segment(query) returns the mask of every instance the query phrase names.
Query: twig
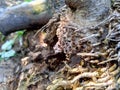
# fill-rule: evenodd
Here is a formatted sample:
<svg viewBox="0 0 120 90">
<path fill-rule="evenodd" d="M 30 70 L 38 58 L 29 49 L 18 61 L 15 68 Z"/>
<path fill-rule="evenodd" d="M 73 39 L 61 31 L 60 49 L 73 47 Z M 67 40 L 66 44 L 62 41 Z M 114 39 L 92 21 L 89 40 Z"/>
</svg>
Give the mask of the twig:
<svg viewBox="0 0 120 90">
<path fill-rule="evenodd" d="M 108 86 L 112 84 L 113 84 L 113 80 L 111 78 L 109 81 L 100 83 L 91 82 L 85 85 L 85 87 L 94 86 L 99 87 L 103 87 Z"/>
<path fill-rule="evenodd" d="M 99 57 L 99 55 L 95 53 L 77 53 L 78 56 L 88 56 Z"/>
<path fill-rule="evenodd" d="M 70 74 L 81 73 L 88 71 L 88 69 L 86 68 L 81 67 L 83 66 L 78 66 L 78 67 L 71 69 L 68 71 Z"/>
<path fill-rule="evenodd" d="M 114 58 L 112 58 L 101 62 L 99 63 L 98 64 L 98 65 L 108 63 L 109 62 L 118 60 L 118 57 Z"/>
<path fill-rule="evenodd" d="M 87 40 L 91 38 L 100 36 L 100 34 L 92 34 L 92 35 L 85 37 L 79 40 L 83 41 L 81 40 Z"/>
<path fill-rule="evenodd" d="M 78 56 L 92 56 L 95 57 L 104 56 L 108 53 L 102 53 L 99 52 L 95 53 L 77 53 Z"/>
<path fill-rule="evenodd" d="M 72 80 L 71 79 L 71 83 L 73 83 L 81 78 L 88 77 L 92 77 L 90 78 L 98 76 L 98 72 L 85 72 L 81 74 L 80 74 L 77 76 Z"/>
</svg>

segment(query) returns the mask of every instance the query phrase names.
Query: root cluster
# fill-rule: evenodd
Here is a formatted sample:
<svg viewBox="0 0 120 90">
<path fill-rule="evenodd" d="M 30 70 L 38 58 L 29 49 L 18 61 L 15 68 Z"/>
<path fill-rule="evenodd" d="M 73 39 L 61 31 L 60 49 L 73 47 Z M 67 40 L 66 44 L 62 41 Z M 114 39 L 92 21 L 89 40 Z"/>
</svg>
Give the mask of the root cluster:
<svg viewBox="0 0 120 90">
<path fill-rule="evenodd" d="M 69 9 L 63 10 L 62 13 L 57 14 L 57 18 L 56 20 L 54 16 L 48 23 L 45 27 L 47 26 L 47 33 L 46 40 L 48 41 L 54 41 L 53 37 L 57 36 L 58 40 L 56 42 L 52 47 L 55 53 L 65 53 L 66 56 L 68 61 L 71 61 L 72 56 L 76 56 L 79 57 L 78 61 L 81 61 L 76 65 L 71 66 L 69 62 L 65 62 L 64 63 L 64 67 L 59 70 L 57 74 L 60 74 L 64 77 L 56 77 L 51 81 L 52 83 L 47 88 L 47 90 L 119 90 L 120 88 L 120 69 L 119 65 L 120 55 L 120 27 L 120 12 L 119 14 L 120 1 L 116 0 L 114 4 L 113 5 L 114 8 L 112 13 L 109 17 L 109 18 L 94 27 L 88 27 L 82 28 L 78 25 L 70 20 Z M 52 42 L 51 43 L 47 43 L 50 47 Z M 52 36 L 53 38 L 49 38 L 53 32 Z M 53 27 L 56 26 L 55 28 Z"/>
</svg>

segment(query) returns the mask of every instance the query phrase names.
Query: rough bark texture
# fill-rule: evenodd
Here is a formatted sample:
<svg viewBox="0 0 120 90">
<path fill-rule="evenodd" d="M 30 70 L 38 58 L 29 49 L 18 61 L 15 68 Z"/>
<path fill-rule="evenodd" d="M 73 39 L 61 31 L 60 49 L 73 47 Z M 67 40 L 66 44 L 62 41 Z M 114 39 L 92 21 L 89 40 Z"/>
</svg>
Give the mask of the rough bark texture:
<svg viewBox="0 0 120 90">
<path fill-rule="evenodd" d="M 29 29 L 29 28 L 36 29 L 40 28 L 42 26 L 47 23 L 52 16 L 53 12 L 54 12 L 64 5 L 64 0 L 58 0 L 60 1 L 54 0 L 35 0 L 35 1 L 24 3 L 21 4 L 16 6 L 11 7 L 7 9 L 1 14 L 0 15 L 0 31 L 5 35 L 7 35 L 18 30 Z"/>
<path fill-rule="evenodd" d="M 52 12 L 51 14 L 50 7 L 48 5 L 48 1 L 44 0 L 40 1 L 41 0 L 37 0 L 29 3 L 23 3 L 19 5 L 11 7 L 7 9 L 1 14 L 0 15 L 0 31 L 5 35 L 6 35 L 12 32 L 19 30 L 28 28 L 32 28 L 35 27 L 33 28 L 39 27 L 47 23 L 50 18 L 52 17 Z"/>
<path fill-rule="evenodd" d="M 53 83 L 46 89 L 49 90 L 57 90 L 58 88 L 61 90 L 67 89 L 70 90 L 119 90 L 120 82 L 120 78 L 117 73 L 120 73 L 120 69 L 118 64 L 120 59 L 120 58 L 118 58 L 120 53 L 117 53 L 115 47 L 116 49 L 116 43 L 118 42 L 112 42 L 115 41 L 120 41 L 120 39 L 118 39 L 114 38 L 119 37 L 120 33 L 119 34 L 120 26 L 119 20 L 120 16 L 120 12 L 119 14 L 116 9 L 115 13 L 110 14 L 110 0 L 66 0 L 66 4 L 71 8 L 68 8 L 61 13 L 60 14 L 60 19 L 58 24 L 58 21 L 50 24 L 49 23 L 46 25 L 49 30 L 47 35 L 50 36 L 54 34 L 50 34 L 54 32 L 58 39 L 57 43 L 53 46 L 53 48 L 55 53 L 59 53 L 63 52 L 66 56 L 68 61 L 72 62 L 78 61 L 76 65 L 71 65 L 71 66 L 66 63 L 67 62 L 66 60 L 65 65 L 66 66 L 59 70 L 61 70 L 61 74 L 63 74 L 63 77 L 53 79 Z M 54 38 L 50 40 L 49 39 L 48 37 L 48 41 L 54 41 Z M 108 37 L 109 35 L 114 37 L 109 38 Z M 58 25 L 56 29 L 56 27 L 54 28 L 55 25 Z M 51 43 L 46 43 L 51 46 Z M 109 14 L 111 16 L 108 18 Z M 120 5 L 118 2 L 117 5 Z M 53 20 L 55 20 L 54 17 Z M 47 26 L 49 25 L 50 27 Z M 91 27 L 94 26 L 96 27 Z"/>
<path fill-rule="evenodd" d="M 111 2 L 110 0 L 65 0 L 66 4 L 71 8 L 73 13 L 72 14 L 73 19 L 72 20 L 76 23 L 80 25 L 82 28 L 82 26 L 85 27 L 90 26 L 94 26 L 98 24 L 102 21 L 109 16 L 110 12 Z"/>
<path fill-rule="evenodd" d="M 49 42 L 53 41 L 55 40 L 47 37 L 55 37 L 53 36 L 57 35 L 58 39 L 58 42 L 55 44 L 54 49 L 55 53 L 63 52 L 69 55 L 68 56 L 72 55 L 70 54 L 75 54 L 76 52 L 89 51 L 87 52 L 91 51 L 92 45 L 90 44 L 94 44 L 98 42 L 97 36 L 98 37 L 99 35 L 98 30 L 96 33 L 96 30 L 92 30 L 89 28 L 93 28 L 95 27 L 108 18 L 110 14 L 110 0 L 75 0 L 66 0 L 66 4 L 71 8 L 66 7 L 64 11 L 63 9 L 63 12 L 60 12 L 60 18 L 59 24 L 60 25 L 51 23 L 51 25 L 48 23 L 50 31 L 45 40 Z M 58 25 L 57 28 L 58 29 L 54 28 L 54 25 Z M 55 34 L 51 34 L 53 31 Z M 81 48 L 82 44 L 84 48 Z M 50 43 L 46 43 L 49 45 L 50 45 Z M 88 51 L 88 47 L 90 47 L 89 49 Z M 53 29 L 51 28 L 52 26 L 53 28 Z M 54 17 L 53 20 L 54 22 Z"/>
</svg>

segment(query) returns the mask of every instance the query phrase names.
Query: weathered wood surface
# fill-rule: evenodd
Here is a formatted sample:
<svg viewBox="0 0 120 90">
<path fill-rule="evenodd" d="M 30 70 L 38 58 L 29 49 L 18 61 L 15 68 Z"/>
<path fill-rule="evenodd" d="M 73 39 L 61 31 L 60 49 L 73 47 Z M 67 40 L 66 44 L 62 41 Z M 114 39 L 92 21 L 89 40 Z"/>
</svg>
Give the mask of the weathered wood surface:
<svg viewBox="0 0 120 90">
<path fill-rule="evenodd" d="M 41 27 L 42 26 L 47 23 L 52 16 L 54 11 L 53 8 L 56 9 L 58 6 L 58 8 L 62 6 L 58 5 L 60 6 L 55 5 L 57 2 L 55 2 L 56 0 L 35 0 L 35 1 L 23 3 L 19 5 L 11 7 L 7 9 L 1 14 L 0 15 L 0 32 L 1 32 L 5 35 L 7 35 L 18 30 L 29 29 L 34 28 L 34 29 L 38 28 L 37 29 Z M 59 0 L 62 1 L 64 0 Z M 53 3 L 54 1 L 55 3 Z"/>
<path fill-rule="evenodd" d="M 111 2 L 111 0 L 65 0 L 65 2 L 72 10 L 73 11 L 72 16 L 73 17 L 72 21 L 73 21 L 81 26 L 81 27 L 94 26 L 98 24 L 102 21 L 106 19 L 110 14 Z"/>
</svg>

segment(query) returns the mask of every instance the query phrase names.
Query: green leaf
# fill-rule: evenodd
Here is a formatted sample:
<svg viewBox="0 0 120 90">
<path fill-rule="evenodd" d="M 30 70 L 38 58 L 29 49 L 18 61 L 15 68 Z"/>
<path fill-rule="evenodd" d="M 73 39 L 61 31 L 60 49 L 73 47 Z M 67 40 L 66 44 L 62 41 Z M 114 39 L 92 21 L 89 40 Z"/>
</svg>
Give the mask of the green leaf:
<svg viewBox="0 0 120 90">
<path fill-rule="evenodd" d="M 31 2 L 33 0 L 24 0 L 24 2 Z"/>
<path fill-rule="evenodd" d="M 16 35 L 15 39 L 18 39 L 21 47 L 23 45 L 22 41 L 23 43 L 23 38 L 22 37 L 25 32 L 25 30 L 21 31 L 16 32 Z"/>
<path fill-rule="evenodd" d="M 12 49 L 12 47 L 15 41 L 13 40 L 15 39 L 12 39 L 7 41 L 1 46 L 1 50 L 5 50 L 3 51 L 8 50 Z"/>
<path fill-rule="evenodd" d="M 0 61 L 2 61 L 4 59 L 0 57 Z"/>
<path fill-rule="evenodd" d="M 21 38 L 23 37 L 19 38 L 19 43 L 21 47 L 23 44 L 23 38 Z"/>
<path fill-rule="evenodd" d="M 18 31 L 16 32 L 18 36 L 22 36 L 24 34 L 25 30 L 21 31 Z"/>
<path fill-rule="evenodd" d="M 15 50 L 11 49 L 12 50 L 6 51 L 1 52 L 1 58 L 9 58 L 15 56 L 16 53 Z"/>
<path fill-rule="evenodd" d="M 4 41 L 5 40 L 5 36 L 0 32 L 0 37 L 1 37 L 0 41 Z"/>
<path fill-rule="evenodd" d="M 18 39 L 22 37 L 25 31 L 25 30 L 21 31 L 17 31 L 15 36 L 14 39 Z"/>
</svg>

